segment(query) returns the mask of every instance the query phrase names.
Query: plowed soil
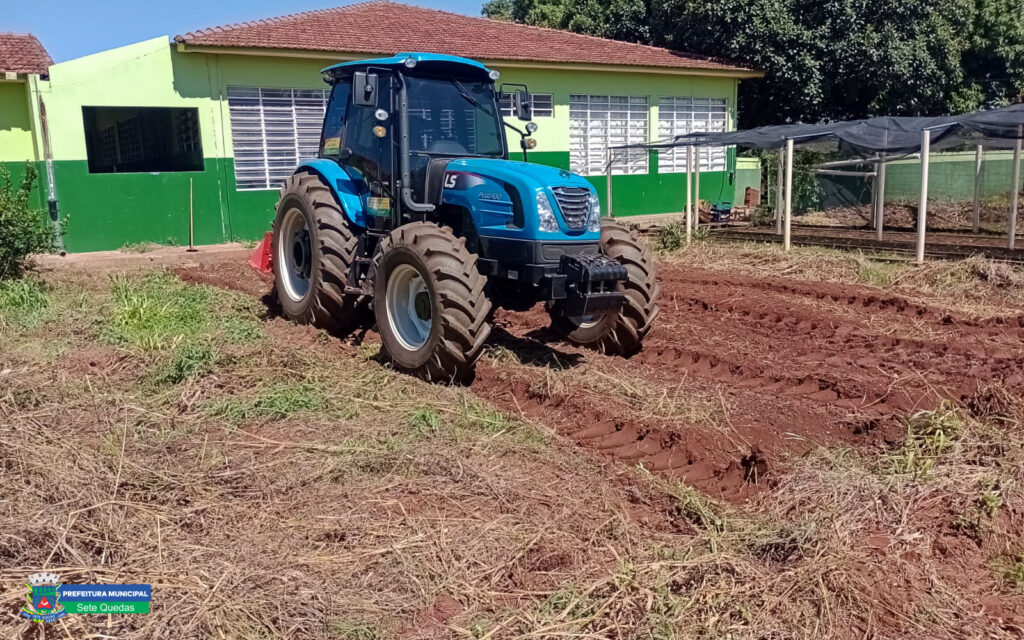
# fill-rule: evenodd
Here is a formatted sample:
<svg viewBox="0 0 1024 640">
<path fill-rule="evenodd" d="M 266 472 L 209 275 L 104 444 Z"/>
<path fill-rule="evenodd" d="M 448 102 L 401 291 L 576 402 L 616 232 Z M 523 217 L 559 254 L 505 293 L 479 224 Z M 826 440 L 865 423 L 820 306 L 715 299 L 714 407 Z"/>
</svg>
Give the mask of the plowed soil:
<svg viewBox="0 0 1024 640">
<path fill-rule="evenodd" d="M 918 410 L 935 408 L 945 400 L 967 401 L 982 383 L 998 383 L 1024 393 L 1024 314 L 976 320 L 869 288 L 768 277 L 751 277 L 665 265 L 660 272 L 662 291 L 661 314 L 641 353 L 628 360 L 601 355 L 563 343 L 547 330 L 547 317 L 541 305 L 525 313 L 498 311 L 493 342 L 515 353 L 516 367 L 489 358 L 482 361 L 472 391 L 502 408 L 541 423 L 578 442 L 627 463 L 678 476 L 713 496 L 736 500 L 771 484 L 774 469 L 789 457 L 822 443 L 874 447 L 901 441 L 905 431 L 903 419 Z M 569 372 L 578 367 L 582 376 L 627 376 L 666 394 L 719 398 L 727 410 L 717 424 L 695 423 L 632 409 L 624 399 L 584 385 L 563 387 L 548 384 L 551 372 Z M 257 293 L 268 288 L 256 275 L 232 265 L 209 265 L 178 273 L 185 279 Z"/>
</svg>

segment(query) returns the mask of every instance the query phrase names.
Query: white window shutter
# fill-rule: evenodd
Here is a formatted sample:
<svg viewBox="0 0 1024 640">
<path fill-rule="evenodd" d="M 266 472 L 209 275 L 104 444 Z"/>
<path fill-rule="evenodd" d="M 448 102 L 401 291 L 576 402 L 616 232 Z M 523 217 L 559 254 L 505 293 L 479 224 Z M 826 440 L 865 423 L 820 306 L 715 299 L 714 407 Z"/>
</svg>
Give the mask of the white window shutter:
<svg viewBox="0 0 1024 640">
<path fill-rule="evenodd" d="M 228 86 L 229 113 L 235 166 L 236 188 L 240 190 L 261 189 L 277 189 L 292 174 L 300 161 L 314 157 L 318 153 L 323 118 L 326 110 L 328 91 L 319 89 L 280 89 Z"/>
</svg>

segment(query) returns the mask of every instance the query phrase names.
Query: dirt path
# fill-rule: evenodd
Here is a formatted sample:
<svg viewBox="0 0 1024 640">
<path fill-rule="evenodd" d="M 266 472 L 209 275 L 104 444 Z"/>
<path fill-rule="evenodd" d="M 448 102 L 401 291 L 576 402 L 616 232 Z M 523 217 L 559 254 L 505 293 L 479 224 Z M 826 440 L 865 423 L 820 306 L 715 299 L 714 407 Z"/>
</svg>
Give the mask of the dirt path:
<svg viewBox="0 0 1024 640">
<path fill-rule="evenodd" d="M 498 312 L 493 342 L 515 354 L 516 367 L 490 358 L 482 362 L 472 391 L 502 408 L 543 423 L 567 437 L 630 464 L 679 476 L 709 494 L 732 499 L 749 494 L 786 455 L 801 453 L 816 444 L 868 446 L 900 441 L 904 434 L 903 418 L 918 410 L 936 408 L 944 399 L 965 400 L 983 384 L 999 383 L 1018 390 L 1024 387 L 1024 315 L 975 321 L 871 288 L 738 275 L 668 266 L 661 270 L 663 293 L 661 316 L 642 353 L 629 360 L 603 356 L 562 343 L 545 329 L 548 318 L 540 306 L 526 313 Z M 720 398 L 724 414 L 713 424 L 642 410 L 652 397 L 604 391 L 601 384 L 581 384 L 580 379 L 600 381 L 601 377 L 634 377 L 643 387 L 676 397 Z M 268 289 L 255 275 L 236 265 L 209 265 L 178 272 L 183 279 L 259 293 Z"/>
</svg>

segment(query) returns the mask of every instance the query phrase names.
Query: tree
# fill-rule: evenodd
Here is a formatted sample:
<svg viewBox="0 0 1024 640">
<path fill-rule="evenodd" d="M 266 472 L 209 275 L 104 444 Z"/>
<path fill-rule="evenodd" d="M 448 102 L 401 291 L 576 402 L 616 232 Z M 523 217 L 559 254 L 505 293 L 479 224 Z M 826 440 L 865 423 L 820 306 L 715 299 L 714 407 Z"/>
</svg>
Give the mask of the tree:
<svg viewBox="0 0 1024 640">
<path fill-rule="evenodd" d="M 729 59 L 764 71 L 764 78 L 743 82 L 739 108 L 742 127 L 798 121 L 812 122 L 884 115 L 935 115 L 967 111 L 986 105 L 996 105 L 1020 95 L 1024 82 L 1024 0 L 614 0 L 603 4 L 595 0 L 494 0 L 484 6 L 484 15 Z"/>
</svg>

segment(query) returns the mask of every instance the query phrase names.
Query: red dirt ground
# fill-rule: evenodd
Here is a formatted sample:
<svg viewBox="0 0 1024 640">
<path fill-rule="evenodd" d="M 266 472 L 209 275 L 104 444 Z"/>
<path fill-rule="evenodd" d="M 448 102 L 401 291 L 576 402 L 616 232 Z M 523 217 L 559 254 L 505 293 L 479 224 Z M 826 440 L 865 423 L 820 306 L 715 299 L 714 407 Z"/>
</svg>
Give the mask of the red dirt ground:
<svg viewBox="0 0 1024 640">
<path fill-rule="evenodd" d="M 540 306 L 526 313 L 498 312 L 492 341 L 514 351 L 524 366 L 504 367 L 482 361 L 472 391 L 504 409 L 537 420 L 580 443 L 628 463 L 679 476 L 712 496 L 737 500 L 770 482 L 772 469 L 788 454 L 798 454 L 818 444 L 873 446 L 901 441 L 905 431 L 901 419 L 917 410 L 935 408 L 943 399 L 968 400 L 983 381 L 1024 391 L 1024 315 L 975 321 L 941 309 L 926 307 L 876 289 L 766 277 L 750 277 L 664 265 L 659 275 L 662 283 L 662 312 L 641 353 L 629 360 L 607 357 L 563 343 L 545 329 L 548 317 Z M 656 387 L 721 397 L 729 413 L 721 430 L 656 418 L 638 418 L 636 412 L 597 393 L 575 387 L 567 393 L 537 391 L 548 367 L 567 368 L 583 360 L 599 370 L 626 372 Z M 214 265 L 176 270 L 181 278 L 261 295 L 270 287 L 244 265 Z"/>
</svg>

